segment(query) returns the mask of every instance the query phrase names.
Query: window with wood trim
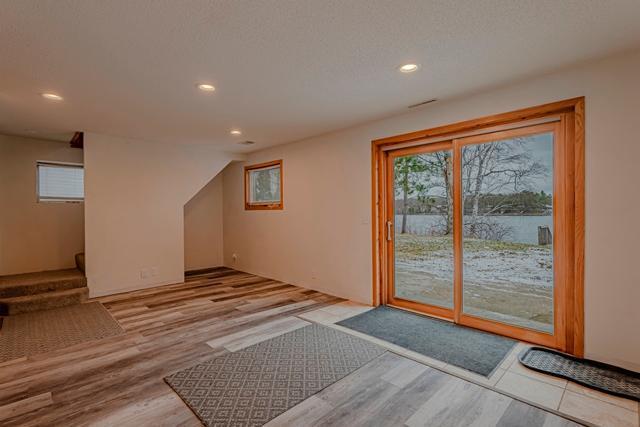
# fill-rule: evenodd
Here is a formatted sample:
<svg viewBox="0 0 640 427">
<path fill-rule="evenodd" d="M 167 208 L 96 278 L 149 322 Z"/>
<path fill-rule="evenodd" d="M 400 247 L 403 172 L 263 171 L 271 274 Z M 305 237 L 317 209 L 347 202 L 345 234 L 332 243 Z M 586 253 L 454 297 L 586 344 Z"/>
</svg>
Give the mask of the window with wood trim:
<svg viewBox="0 0 640 427">
<path fill-rule="evenodd" d="M 244 169 L 245 205 L 245 210 L 279 210 L 283 209 L 283 187 L 282 160 L 277 160 L 269 162 L 247 166 Z"/>
</svg>

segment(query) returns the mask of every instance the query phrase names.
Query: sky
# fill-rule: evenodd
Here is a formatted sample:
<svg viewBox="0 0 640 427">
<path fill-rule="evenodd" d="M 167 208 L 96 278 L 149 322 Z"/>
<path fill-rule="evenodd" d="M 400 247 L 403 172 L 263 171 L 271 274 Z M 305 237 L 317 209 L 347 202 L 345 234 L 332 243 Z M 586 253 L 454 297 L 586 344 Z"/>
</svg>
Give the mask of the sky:
<svg viewBox="0 0 640 427">
<path fill-rule="evenodd" d="M 535 160 L 545 166 L 548 171 L 548 176 L 539 178 L 532 180 L 533 191 L 539 191 L 543 190 L 547 193 L 553 193 L 553 133 L 546 133 L 528 137 L 527 147 Z"/>
</svg>

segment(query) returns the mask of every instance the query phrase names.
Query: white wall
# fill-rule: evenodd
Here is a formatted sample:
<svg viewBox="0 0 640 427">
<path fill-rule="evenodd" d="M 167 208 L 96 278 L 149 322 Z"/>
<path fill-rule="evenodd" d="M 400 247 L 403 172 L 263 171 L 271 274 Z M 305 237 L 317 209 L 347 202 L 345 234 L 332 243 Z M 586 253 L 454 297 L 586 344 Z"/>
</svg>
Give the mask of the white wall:
<svg viewBox="0 0 640 427">
<path fill-rule="evenodd" d="M 640 271 L 635 265 L 638 261 L 640 202 L 637 186 L 640 181 L 640 141 L 637 124 L 640 113 L 640 51 L 594 62 L 461 99 L 438 103 L 413 112 L 342 131 L 253 153 L 248 159 L 248 164 L 282 158 L 284 162 L 284 211 L 243 211 L 242 165 L 231 165 L 224 171 L 224 241 L 225 263 L 235 268 L 367 303 L 371 302 L 371 140 L 379 138 L 580 96 L 586 96 L 586 209 L 585 350 L 587 356 L 640 370 L 640 340 L 637 335 L 640 324 Z M 234 264 L 232 258 L 235 252 L 239 260 Z"/>
<path fill-rule="evenodd" d="M 184 205 L 231 161 L 242 157 L 221 152 L 209 146 L 154 143 L 122 139 L 85 132 L 85 207 L 86 265 L 91 297 L 183 281 L 184 265 Z"/>
<path fill-rule="evenodd" d="M 71 148 L 68 143 L 11 136 L 0 135 L 0 275 L 68 268 L 75 267 L 74 255 L 84 250 L 84 220 L 82 203 L 38 203 L 36 192 L 36 161 L 41 160 L 83 163 L 83 150 Z"/>
<path fill-rule="evenodd" d="M 200 190 L 184 207 L 184 236 L 185 244 L 184 249 L 185 271 L 221 266 L 223 265 L 223 189 L 222 174 L 219 174 Z"/>
</svg>

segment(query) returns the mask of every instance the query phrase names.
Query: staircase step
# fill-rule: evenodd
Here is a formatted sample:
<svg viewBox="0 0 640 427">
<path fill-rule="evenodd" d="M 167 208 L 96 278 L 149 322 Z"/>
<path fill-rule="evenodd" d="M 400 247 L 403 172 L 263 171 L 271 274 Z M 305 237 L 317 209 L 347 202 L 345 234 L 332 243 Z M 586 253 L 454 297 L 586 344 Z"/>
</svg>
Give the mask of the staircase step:
<svg viewBox="0 0 640 427">
<path fill-rule="evenodd" d="M 45 292 L 59 291 L 85 287 L 87 286 L 87 280 L 83 273 L 77 269 L 67 269 L 63 270 L 59 270 L 38 272 L 4 276 L 0 276 L 0 299 L 39 294 Z"/>
<path fill-rule="evenodd" d="M 0 315 L 14 315 L 22 313 L 44 310 L 82 303 L 87 300 L 89 292 L 88 287 L 84 287 L 53 291 L 32 295 L 27 295 L 8 298 L 0 298 Z"/>
</svg>

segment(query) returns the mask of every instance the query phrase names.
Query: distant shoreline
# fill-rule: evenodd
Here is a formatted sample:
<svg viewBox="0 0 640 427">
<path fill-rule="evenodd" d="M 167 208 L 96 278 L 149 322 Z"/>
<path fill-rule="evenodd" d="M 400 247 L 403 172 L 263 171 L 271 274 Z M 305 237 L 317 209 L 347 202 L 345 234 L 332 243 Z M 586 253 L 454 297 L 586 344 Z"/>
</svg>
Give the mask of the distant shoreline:
<svg viewBox="0 0 640 427">
<path fill-rule="evenodd" d="M 480 214 L 480 216 L 495 217 L 538 217 L 553 216 L 553 214 L 537 214 L 533 213 L 525 214 L 520 214 L 514 213 L 512 214 L 485 214 L 487 215 Z M 439 216 L 439 217 L 443 216 L 442 214 L 424 213 L 408 213 L 407 216 Z M 402 216 L 402 213 L 396 213 L 395 216 Z"/>
</svg>

